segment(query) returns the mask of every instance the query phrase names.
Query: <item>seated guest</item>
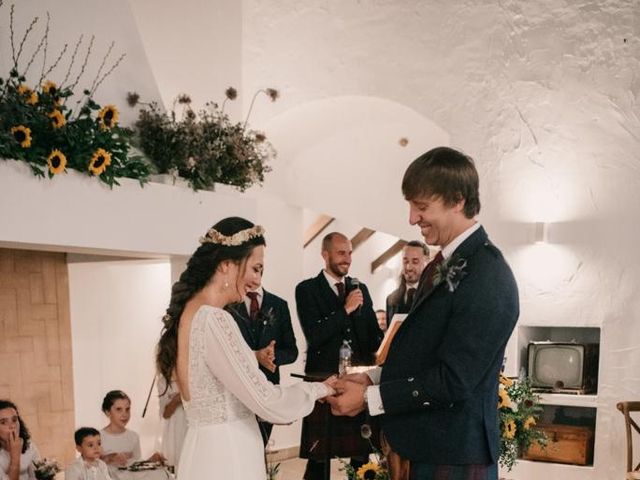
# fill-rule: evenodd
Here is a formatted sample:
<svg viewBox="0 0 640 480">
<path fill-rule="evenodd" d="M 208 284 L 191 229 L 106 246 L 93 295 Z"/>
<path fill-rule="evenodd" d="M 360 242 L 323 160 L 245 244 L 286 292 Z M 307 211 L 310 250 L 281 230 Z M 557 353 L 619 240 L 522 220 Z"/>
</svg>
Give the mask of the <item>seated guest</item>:
<svg viewBox="0 0 640 480">
<path fill-rule="evenodd" d="M 65 471 L 65 480 L 112 480 L 107 466 L 100 458 L 102 452 L 100 432 L 94 428 L 88 427 L 83 427 L 76 430 L 74 436 L 76 448 L 80 455 Z"/>
<path fill-rule="evenodd" d="M 251 290 L 247 292 L 243 302 L 228 307 L 249 347 L 254 351 L 261 370 L 269 381 L 276 385 L 280 383 L 280 366 L 293 363 L 299 355 L 293 330 L 289 308 L 285 300 L 263 289 L 261 282 L 263 272 L 262 268 L 255 279 L 255 283 L 249 286 Z M 274 424 L 259 419 L 259 425 L 263 441 L 266 446 Z"/>
<path fill-rule="evenodd" d="M 103 400 L 102 410 L 109 419 L 110 423 L 100 431 L 103 451 L 102 460 L 111 467 L 124 467 L 141 460 L 141 451 L 138 433 L 125 428 L 130 419 L 131 402 L 127 394 L 119 390 L 114 390 L 107 393 Z M 162 455 L 156 452 L 146 461 L 164 461 Z"/>
<path fill-rule="evenodd" d="M 40 456 L 37 449 L 31 440 L 29 432 L 17 409 L 16 405 L 8 400 L 0 400 L 0 480 L 36 480 L 33 460 L 39 460 Z"/>
<path fill-rule="evenodd" d="M 399 287 L 388 296 L 386 301 L 387 315 L 388 322 L 392 321 L 393 317 L 396 313 L 407 314 L 411 308 L 420 278 L 429 260 L 429 252 L 428 248 L 423 242 L 417 241 L 410 241 L 403 247 L 402 254 L 402 268 Z"/>
</svg>

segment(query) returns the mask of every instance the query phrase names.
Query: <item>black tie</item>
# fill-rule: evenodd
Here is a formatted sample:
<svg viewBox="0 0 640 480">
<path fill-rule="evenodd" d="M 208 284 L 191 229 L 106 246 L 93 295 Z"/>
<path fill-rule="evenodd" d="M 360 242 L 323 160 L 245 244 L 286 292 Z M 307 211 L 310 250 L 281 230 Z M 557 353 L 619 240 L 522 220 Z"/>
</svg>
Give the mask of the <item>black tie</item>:
<svg viewBox="0 0 640 480">
<path fill-rule="evenodd" d="M 409 288 L 407 291 L 407 295 L 406 306 L 410 309 L 413 304 L 413 303 L 416 291 L 416 288 Z"/>
<path fill-rule="evenodd" d="M 334 284 L 338 290 L 338 297 L 341 303 L 344 303 L 345 297 L 345 287 L 344 283 L 340 282 L 338 282 Z"/>
</svg>

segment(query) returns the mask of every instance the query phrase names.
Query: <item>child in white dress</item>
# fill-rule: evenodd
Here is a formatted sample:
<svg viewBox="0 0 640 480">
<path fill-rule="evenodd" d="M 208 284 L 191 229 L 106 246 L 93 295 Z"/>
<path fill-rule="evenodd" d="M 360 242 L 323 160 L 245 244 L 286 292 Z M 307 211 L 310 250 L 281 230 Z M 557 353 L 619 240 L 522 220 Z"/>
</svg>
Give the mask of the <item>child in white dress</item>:
<svg viewBox="0 0 640 480">
<path fill-rule="evenodd" d="M 88 427 L 82 427 L 76 431 L 74 436 L 77 450 L 81 455 L 65 470 L 65 480 L 112 480 L 107 465 L 100 458 L 102 452 L 100 432 L 94 428 Z"/>
<path fill-rule="evenodd" d="M 30 438 L 29 432 L 14 403 L 8 400 L 0 400 L 0 480 L 36 480 L 33 460 L 40 460 L 39 452 Z"/>
<path fill-rule="evenodd" d="M 100 431 L 103 451 L 102 460 L 107 463 L 112 471 L 118 467 L 126 467 L 142 458 L 139 437 L 137 433 L 126 428 L 131 416 L 131 402 L 127 394 L 119 390 L 115 390 L 107 393 L 103 400 L 102 410 L 109 419 L 110 423 Z M 147 461 L 152 462 L 164 462 L 164 457 L 156 451 Z"/>
</svg>

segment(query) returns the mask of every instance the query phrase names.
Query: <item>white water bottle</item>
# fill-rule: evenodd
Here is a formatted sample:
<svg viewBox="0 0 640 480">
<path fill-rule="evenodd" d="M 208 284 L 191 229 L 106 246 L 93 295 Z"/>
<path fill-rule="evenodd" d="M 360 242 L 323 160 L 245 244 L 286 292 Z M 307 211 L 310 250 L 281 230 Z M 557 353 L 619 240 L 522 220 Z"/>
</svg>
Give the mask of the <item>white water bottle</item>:
<svg viewBox="0 0 640 480">
<path fill-rule="evenodd" d="M 339 350 L 339 371 L 338 373 L 340 377 L 346 375 L 351 364 L 352 350 L 347 340 L 343 340 L 343 342 Z"/>
</svg>

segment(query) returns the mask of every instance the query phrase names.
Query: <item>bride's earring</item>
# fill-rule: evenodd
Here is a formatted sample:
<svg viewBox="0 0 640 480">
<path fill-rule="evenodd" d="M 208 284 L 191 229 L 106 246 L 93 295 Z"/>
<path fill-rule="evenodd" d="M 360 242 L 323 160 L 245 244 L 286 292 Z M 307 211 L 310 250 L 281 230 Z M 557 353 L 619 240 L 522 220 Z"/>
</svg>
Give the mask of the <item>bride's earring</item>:
<svg viewBox="0 0 640 480">
<path fill-rule="evenodd" d="M 225 277 L 224 289 L 227 289 L 229 286 L 227 279 Z"/>
</svg>

